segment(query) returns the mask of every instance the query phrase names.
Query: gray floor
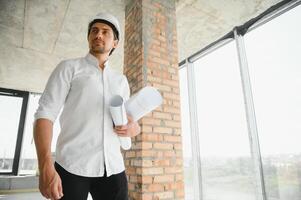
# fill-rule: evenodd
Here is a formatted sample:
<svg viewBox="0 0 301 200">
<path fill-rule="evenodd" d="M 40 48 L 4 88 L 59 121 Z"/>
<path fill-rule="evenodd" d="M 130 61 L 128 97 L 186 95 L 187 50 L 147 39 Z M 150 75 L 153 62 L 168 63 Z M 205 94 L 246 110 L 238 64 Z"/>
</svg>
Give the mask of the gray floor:
<svg viewBox="0 0 301 200">
<path fill-rule="evenodd" d="M 5 195 L 1 194 L 0 195 L 0 200 L 43 200 L 46 198 L 43 198 L 41 194 L 37 192 L 28 192 L 26 193 L 10 194 Z M 91 196 L 89 195 L 87 200 L 92 200 Z"/>
<path fill-rule="evenodd" d="M 4 199 L 11 200 L 41 200 L 46 199 L 42 197 L 40 193 L 19 193 L 17 194 L 7 194 L 5 195 L 1 194 L 0 196 L 0 200 Z"/>
</svg>

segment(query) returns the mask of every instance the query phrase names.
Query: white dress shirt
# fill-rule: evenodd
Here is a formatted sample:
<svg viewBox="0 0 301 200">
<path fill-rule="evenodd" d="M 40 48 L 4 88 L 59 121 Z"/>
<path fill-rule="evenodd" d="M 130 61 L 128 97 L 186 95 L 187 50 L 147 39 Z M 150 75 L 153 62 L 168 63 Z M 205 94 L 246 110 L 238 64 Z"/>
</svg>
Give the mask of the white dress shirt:
<svg viewBox="0 0 301 200">
<path fill-rule="evenodd" d="M 99 177 L 104 175 L 104 165 L 108 176 L 119 173 L 125 170 L 123 158 L 120 149 L 120 145 L 124 149 L 129 149 L 131 146 L 122 146 L 122 140 L 130 138 L 119 137 L 113 130 L 113 124 L 109 108 L 109 102 L 111 97 L 116 94 L 120 95 L 126 100 L 129 98 L 130 92 L 127 78 L 110 67 L 107 61 L 103 71 L 99 67 L 98 60 L 92 55 L 89 52 L 86 57 L 66 60 L 59 63 L 50 76 L 44 91 L 39 101 L 39 106 L 35 114 L 35 119 L 43 118 L 55 121 L 62 107 L 63 109 L 59 120 L 61 127 L 61 131 L 58 137 L 56 148 L 56 162 L 69 172 L 77 175 L 89 177 Z"/>
</svg>

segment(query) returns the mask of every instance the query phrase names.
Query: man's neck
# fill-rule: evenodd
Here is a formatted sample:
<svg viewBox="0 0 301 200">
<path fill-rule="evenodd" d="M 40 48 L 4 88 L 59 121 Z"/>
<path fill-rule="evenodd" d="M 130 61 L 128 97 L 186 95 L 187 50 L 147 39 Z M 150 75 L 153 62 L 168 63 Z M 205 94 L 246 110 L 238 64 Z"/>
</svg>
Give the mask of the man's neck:
<svg viewBox="0 0 301 200">
<path fill-rule="evenodd" d="M 91 54 L 98 60 L 99 66 L 103 71 L 104 67 L 104 64 L 107 60 L 108 59 L 108 55 L 104 54 L 97 54 L 93 52 L 90 51 Z"/>
</svg>

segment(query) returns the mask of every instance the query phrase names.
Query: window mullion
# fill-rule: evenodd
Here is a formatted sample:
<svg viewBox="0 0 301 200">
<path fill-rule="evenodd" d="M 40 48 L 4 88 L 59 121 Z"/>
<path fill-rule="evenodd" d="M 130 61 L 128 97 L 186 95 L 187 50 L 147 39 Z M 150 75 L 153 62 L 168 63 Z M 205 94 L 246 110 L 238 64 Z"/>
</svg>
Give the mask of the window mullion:
<svg viewBox="0 0 301 200">
<path fill-rule="evenodd" d="M 241 79 L 246 111 L 246 116 L 248 128 L 250 147 L 254 166 L 256 191 L 257 200 L 266 200 L 266 194 L 264 181 L 263 172 L 262 162 L 259 143 L 257 126 L 253 98 L 250 79 L 249 74 L 248 65 L 245 48 L 243 38 L 243 36 L 239 35 L 236 29 L 234 31 L 234 36 L 236 41 L 239 63 Z"/>
<path fill-rule="evenodd" d="M 197 112 L 196 93 L 195 84 L 194 71 L 194 67 L 193 63 L 189 62 L 187 62 L 187 82 L 188 92 L 190 117 L 191 137 L 193 164 L 193 167 L 195 176 L 193 176 L 194 194 L 194 198 L 197 199 L 203 199 L 202 182 L 201 164 L 199 137 L 198 121 Z"/>
<path fill-rule="evenodd" d="M 23 93 L 22 97 L 23 96 L 22 106 L 20 116 L 18 130 L 17 138 L 16 142 L 16 146 L 15 150 L 13 163 L 12 170 L 13 175 L 18 175 L 20 158 L 21 154 L 22 145 L 24 129 L 26 114 L 28 103 L 29 92 L 21 92 Z"/>
</svg>

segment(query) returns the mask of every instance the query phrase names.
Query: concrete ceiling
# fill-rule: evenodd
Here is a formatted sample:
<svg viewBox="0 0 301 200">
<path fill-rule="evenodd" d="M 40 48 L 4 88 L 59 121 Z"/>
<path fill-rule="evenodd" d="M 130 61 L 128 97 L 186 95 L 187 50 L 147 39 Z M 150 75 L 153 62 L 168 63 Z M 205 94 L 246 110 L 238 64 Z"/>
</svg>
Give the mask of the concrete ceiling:
<svg viewBox="0 0 301 200">
<path fill-rule="evenodd" d="M 177 0 L 177 29 L 179 53 L 179 62 L 225 35 L 236 26 L 241 25 L 265 11 L 265 10 L 281 1 L 282 0 L 245 0 L 241 1 L 237 0 Z"/>
<path fill-rule="evenodd" d="M 58 62 L 62 59 L 82 56 L 87 53 L 88 47 L 86 38 L 88 21 L 94 15 L 100 11 L 108 11 L 115 15 L 119 20 L 122 28 L 124 25 L 125 0 L 88 0 L 83 2 L 82 0 L 54 0 L 50 1 L 40 0 L 0 0 L 0 87 L 4 87 L 35 92 L 42 92 L 49 75 Z M 235 26 L 240 25 L 252 18 L 258 15 L 281 0 L 253 0 L 249 1 L 227 0 L 176 0 L 177 28 L 179 62 L 229 32 Z M 121 71 L 123 66 L 123 40 L 121 40 L 120 45 L 114 53 L 110 62 L 112 66 Z"/>
</svg>

